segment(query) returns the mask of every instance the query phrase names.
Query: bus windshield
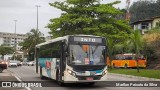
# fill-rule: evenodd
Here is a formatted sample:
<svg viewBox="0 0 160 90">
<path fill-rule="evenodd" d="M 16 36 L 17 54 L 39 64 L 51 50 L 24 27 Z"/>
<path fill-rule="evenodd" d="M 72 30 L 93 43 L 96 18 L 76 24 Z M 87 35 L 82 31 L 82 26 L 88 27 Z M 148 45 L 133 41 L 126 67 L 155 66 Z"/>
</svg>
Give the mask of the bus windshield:
<svg viewBox="0 0 160 90">
<path fill-rule="evenodd" d="M 105 58 L 104 60 L 105 55 L 104 57 L 105 53 L 104 55 L 105 46 L 88 45 L 70 45 L 70 64 L 75 65 L 105 65 Z"/>
</svg>

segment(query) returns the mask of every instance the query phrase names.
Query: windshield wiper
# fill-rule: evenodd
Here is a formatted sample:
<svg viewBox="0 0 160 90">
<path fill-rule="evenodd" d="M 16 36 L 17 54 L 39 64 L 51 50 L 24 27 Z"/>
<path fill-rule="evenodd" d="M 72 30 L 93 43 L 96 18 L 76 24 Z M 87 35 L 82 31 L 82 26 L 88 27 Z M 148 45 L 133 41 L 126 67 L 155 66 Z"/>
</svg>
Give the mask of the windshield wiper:
<svg viewBox="0 0 160 90">
<path fill-rule="evenodd" d="M 94 52 L 93 47 L 91 47 L 91 51 L 93 52 L 91 52 L 93 60 L 94 60 L 94 56 L 93 58 Z"/>
</svg>

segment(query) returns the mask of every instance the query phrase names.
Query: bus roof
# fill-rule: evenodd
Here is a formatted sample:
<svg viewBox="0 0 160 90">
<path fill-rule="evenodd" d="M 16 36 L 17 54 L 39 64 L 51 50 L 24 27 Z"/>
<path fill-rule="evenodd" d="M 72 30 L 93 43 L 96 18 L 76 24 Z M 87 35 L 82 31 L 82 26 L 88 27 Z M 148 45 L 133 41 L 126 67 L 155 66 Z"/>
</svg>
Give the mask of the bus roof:
<svg viewBox="0 0 160 90">
<path fill-rule="evenodd" d="M 38 47 L 51 43 L 64 40 L 68 40 L 68 37 L 73 36 L 82 36 L 91 37 L 89 36 L 96 37 L 100 37 L 102 36 L 89 35 L 85 35 L 81 34 L 83 35 L 67 35 L 62 37 L 58 37 L 50 40 L 36 45 L 36 47 Z"/>
<path fill-rule="evenodd" d="M 64 37 L 60 37 L 53 39 L 50 40 L 39 44 L 35 46 L 38 47 L 39 47 L 50 43 L 62 40 L 64 40 L 68 37 L 66 36 Z"/>
</svg>

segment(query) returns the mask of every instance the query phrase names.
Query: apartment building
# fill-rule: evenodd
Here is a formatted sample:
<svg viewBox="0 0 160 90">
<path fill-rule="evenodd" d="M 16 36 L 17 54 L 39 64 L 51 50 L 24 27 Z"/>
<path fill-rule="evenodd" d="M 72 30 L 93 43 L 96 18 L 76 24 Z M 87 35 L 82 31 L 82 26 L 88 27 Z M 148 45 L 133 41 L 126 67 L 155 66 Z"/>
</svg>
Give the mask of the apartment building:
<svg viewBox="0 0 160 90">
<path fill-rule="evenodd" d="M 27 36 L 26 34 L 18 34 L 12 33 L 0 32 L 0 45 L 4 44 L 4 45 L 8 46 L 13 47 L 16 45 L 16 49 L 18 52 L 21 48 L 22 47 L 18 45 L 20 44 L 18 43 L 23 42 L 24 39 L 28 37 Z"/>
</svg>

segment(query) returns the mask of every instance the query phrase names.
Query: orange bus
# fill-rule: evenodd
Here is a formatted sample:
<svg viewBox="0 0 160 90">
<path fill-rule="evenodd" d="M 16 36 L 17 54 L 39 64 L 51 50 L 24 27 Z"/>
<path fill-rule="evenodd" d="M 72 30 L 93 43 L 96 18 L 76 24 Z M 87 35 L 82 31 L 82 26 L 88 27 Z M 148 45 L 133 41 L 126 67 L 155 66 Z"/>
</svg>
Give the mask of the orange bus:
<svg viewBox="0 0 160 90">
<path fill-rule="evenodd" d="M 111 64 L 109 58 L 107 58 L 107 65 L 110 66 L 119 68 L 123 67 L 124 68 L 130 68 L 128 67 L 132 68 L 137 67 L 137 62 L 135 58 L 137 56 L 134 54 L 118 54 L 114 56 L 112 61 Z M 146 58 L 145 60 L 144 56 L 142 56 L 138 58 L 138 66 L 144 68 L 146 67 Z"/>
</svg>

